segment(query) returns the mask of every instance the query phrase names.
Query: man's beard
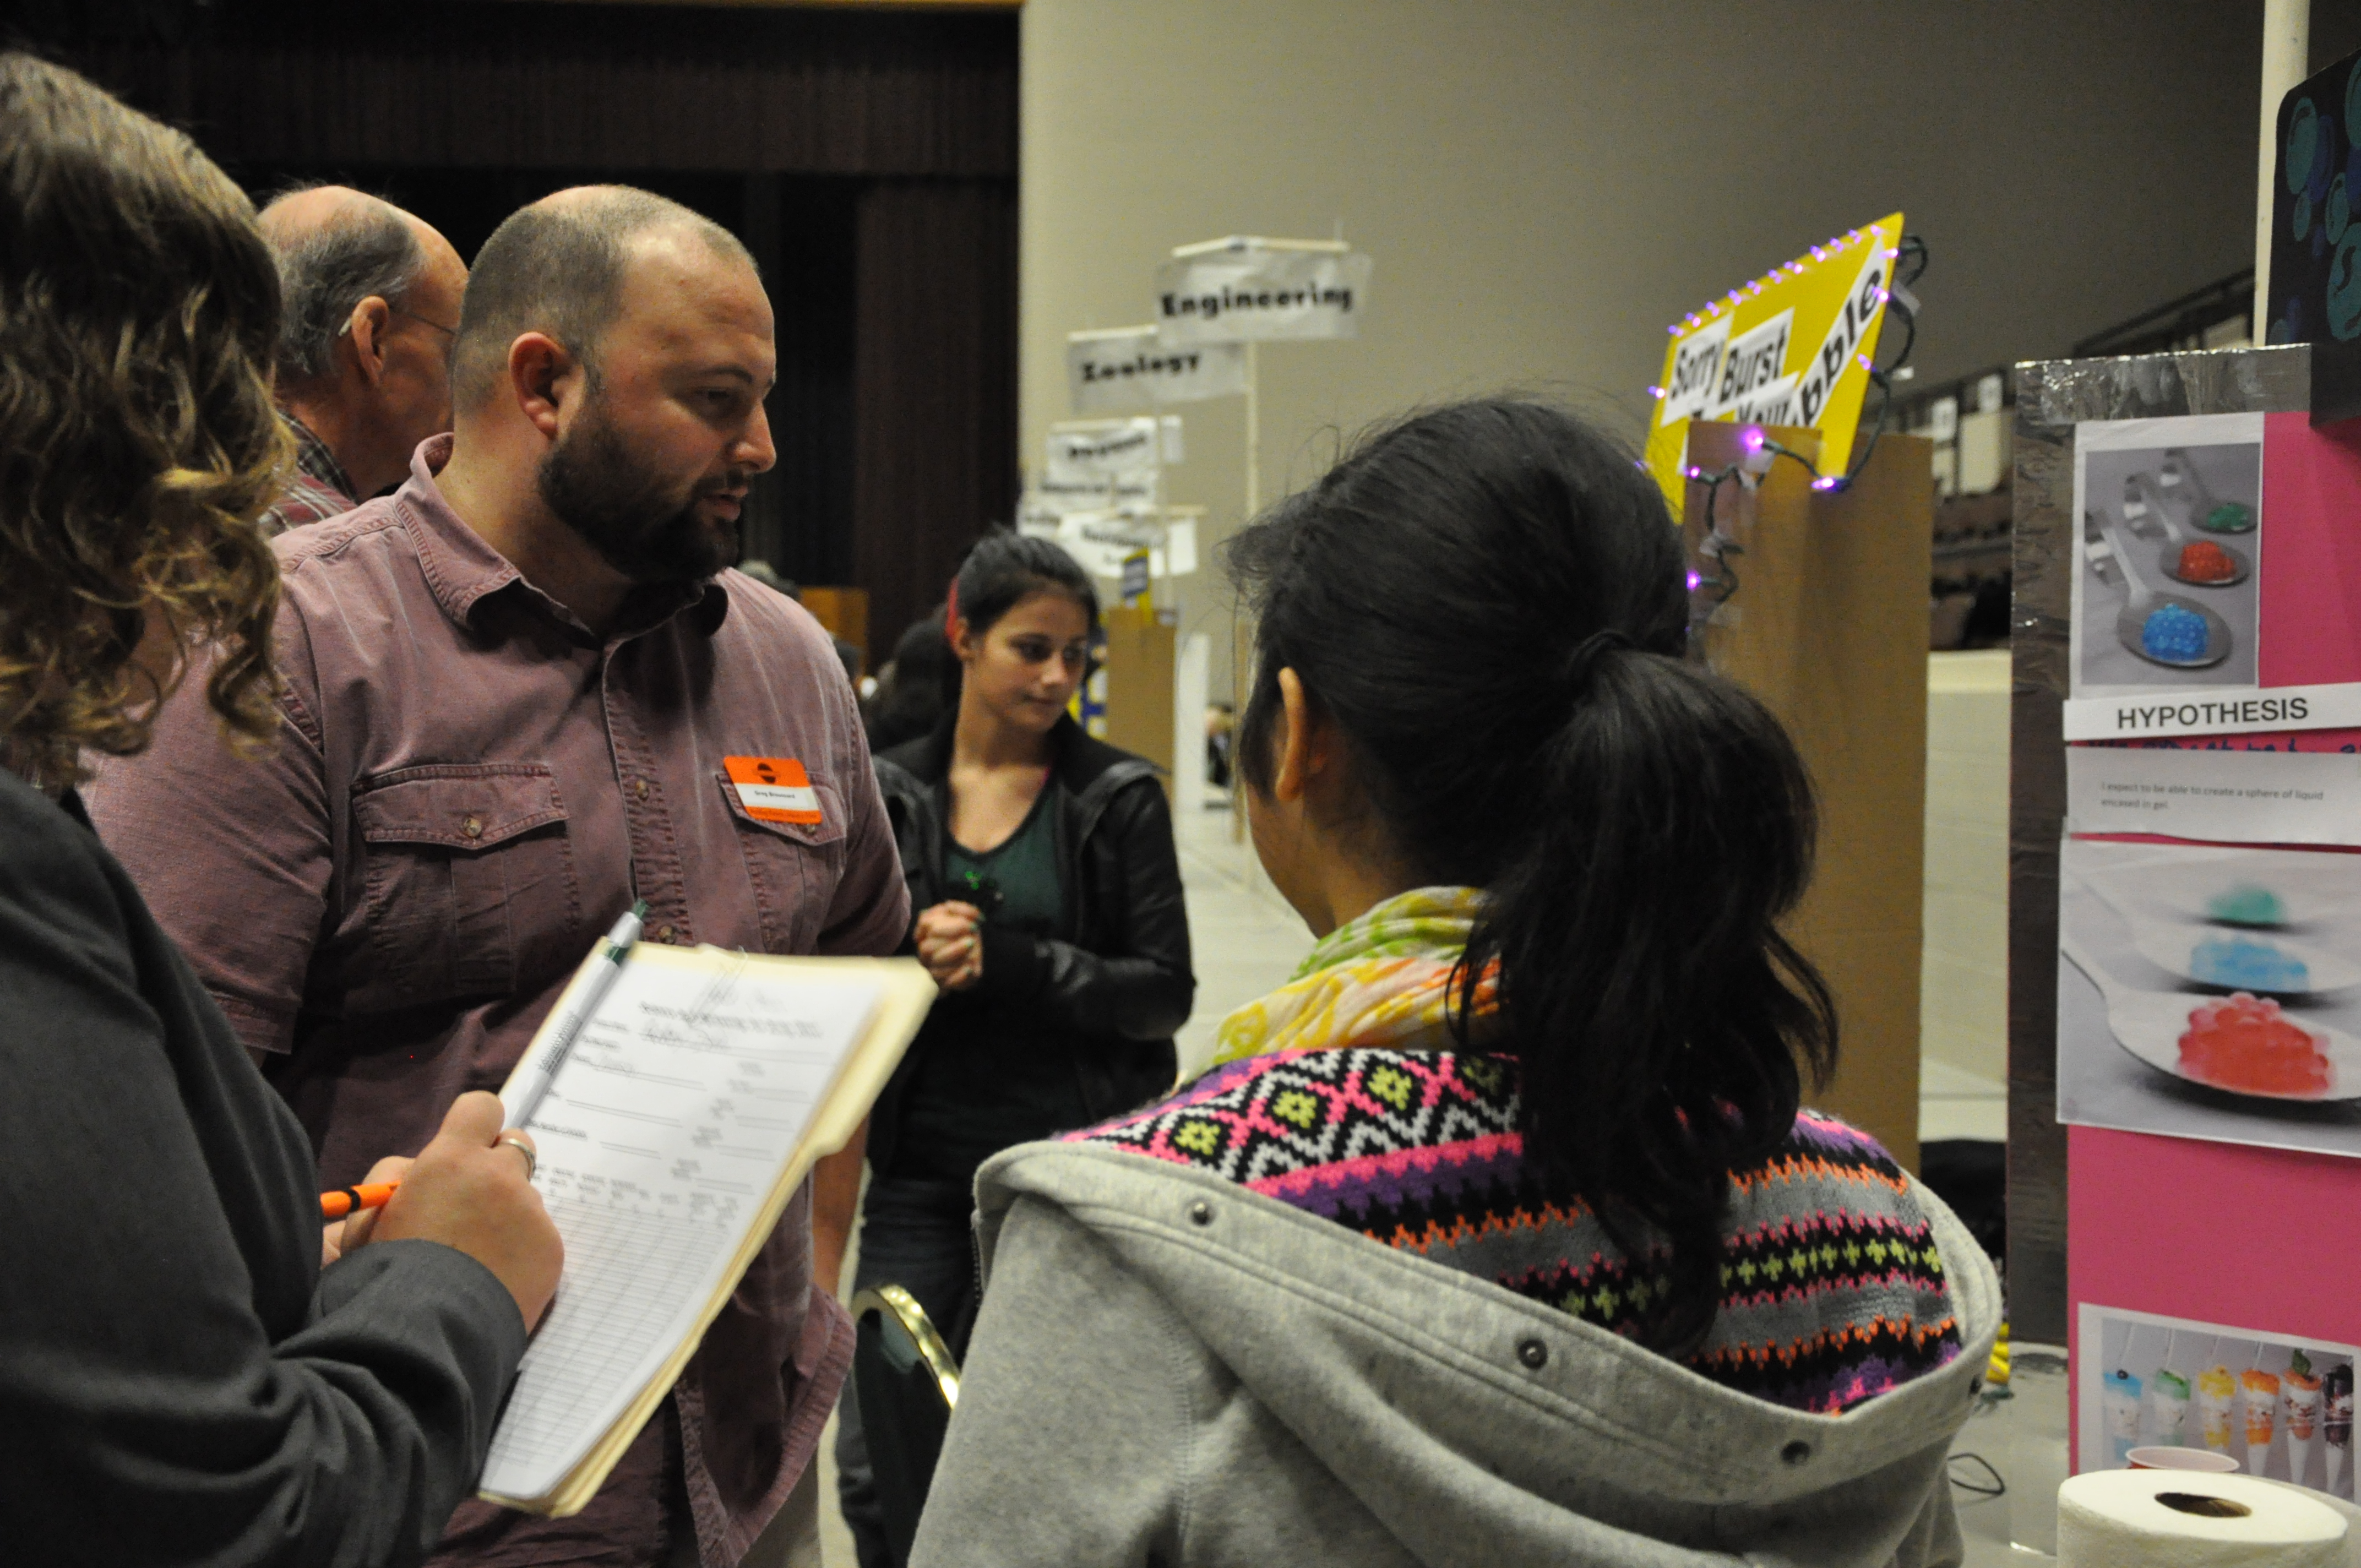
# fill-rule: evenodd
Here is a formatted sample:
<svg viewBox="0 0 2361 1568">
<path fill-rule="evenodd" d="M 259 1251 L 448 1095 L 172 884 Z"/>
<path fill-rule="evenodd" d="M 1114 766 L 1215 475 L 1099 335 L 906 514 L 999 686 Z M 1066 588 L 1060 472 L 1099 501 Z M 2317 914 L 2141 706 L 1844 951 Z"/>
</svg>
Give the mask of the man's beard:
<svg viewBox="0 0 2361 1568">
<path fill-rule="evenodd" d="M 699 494 L 743 487 L 746 474 L 736 469 L 692 493 L 687 503 L 673 510 L 667 480 L 639 461 L 595 401 L 572 431 L 559 440 L 538 469 L 538 491 L 552 512 L 586 540 L 612 568 L 639 585 L 687 582 L 708 578 L 738 561 L 742 547 L 736 521 L 701 518 L 695 508 Z"/>
</svg>

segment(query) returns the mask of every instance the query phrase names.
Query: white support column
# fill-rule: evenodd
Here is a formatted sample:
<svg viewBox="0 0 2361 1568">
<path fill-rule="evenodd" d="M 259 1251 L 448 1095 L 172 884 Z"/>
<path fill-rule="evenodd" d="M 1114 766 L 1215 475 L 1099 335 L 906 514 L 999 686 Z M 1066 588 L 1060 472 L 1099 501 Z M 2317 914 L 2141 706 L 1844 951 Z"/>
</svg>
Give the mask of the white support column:
<svg viewBox="0 0 2361 1568">
<path fill-rule="evenodd" d="M 1258 343 L 1249 339 L 1245 345 L 1245 518 L 1241 521 L 1251 521 L 1259 509 Z"/>
<path fill-rule="evenodd" d="M 2255 255 L 2256 297 L 2250 323 L 2251 338 L 2257 345 L 2266 340 L 2278 144 L 2278 116 L 2282 98 L 2308 75 L 2310 0 L 2265 0 Z"/>
</svg>

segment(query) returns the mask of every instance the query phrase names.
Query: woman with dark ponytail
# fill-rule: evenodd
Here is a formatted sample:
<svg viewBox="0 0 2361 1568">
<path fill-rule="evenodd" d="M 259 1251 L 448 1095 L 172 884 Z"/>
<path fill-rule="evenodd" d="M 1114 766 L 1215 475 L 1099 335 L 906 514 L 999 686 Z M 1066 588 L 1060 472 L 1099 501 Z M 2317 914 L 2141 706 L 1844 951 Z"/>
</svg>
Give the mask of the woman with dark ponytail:
<svg viewBox="0 0 2361 1568">
<path fill-rule="evenodd" d="M 1170 1090 L 1177 1070 L 1173 1034 L 1188 1018 L 1193 990 L 1187 923 L 1168 802 L 1153 764 L 1088 737 L 1066 710 L 1085 675 L 1099 609 L 1090 576 L 1054 542 L 996 532 L 977 542 L 956 575 L 939 629 L 951 654 L 944 688 L 950 709 L 930 734 L 879 753 L 875 765 L 916 913 L 911 946 L 943 992 L 872 1114 L 857 1286 L 900 1285 L 915 1296 L 957 1353 L 962 1349 L 979 1290 L 971 1224 L 975 1168 L 998 1151 L 1124 1112 Z M 901 1561 L 908 1539 L 894 1540 L 871 1473 L 869 1434 L 855 1398 L 843 1402 L 838 1447 L 840 1502 L 864 1568 Z"/>
<path fill-rule="evenodd" d="M 1865 1134 L 1800 1105 L 1837 1059 L 1837 1009 L 1826 983 L 1778 928 L 1809 883 L 1814 818 L 1810 781 L 1774 717 L 1691 656 L 1680 538 L 1653 484 L 1625 452 L 1558 410 L 1487 400 L 1438 409 L 1387 428 L 1233 541 L 1229 565 L 1255 616 L 1257 671 L 1235 746 L 1258 858 L 1320 941 L 1290 984 L 1224 1020 L 1214 1067 L 1155 1107 L 987 1162 L 976 1183 L 988 1288 L 914 1563 L 1471 1563 L 1923 1564 L 1959 1561 L 1944 1461 L 1999 1324 L 1997 1281 L 1965 1229 Z"/>
</svg>

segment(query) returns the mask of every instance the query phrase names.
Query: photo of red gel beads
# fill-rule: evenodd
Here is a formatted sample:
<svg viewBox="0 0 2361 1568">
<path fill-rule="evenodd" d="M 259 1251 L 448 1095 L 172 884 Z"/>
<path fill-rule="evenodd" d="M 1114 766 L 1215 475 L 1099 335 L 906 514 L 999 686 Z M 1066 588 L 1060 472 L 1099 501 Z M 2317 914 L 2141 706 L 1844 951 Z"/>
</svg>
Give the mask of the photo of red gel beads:
<svg viewBox="0 0 2361 1568">
<path fill-rule="evenodd" d="M 2191 1012 L 2189 1031 L 2180 1038 L 2180 1067 L 2186 1076 L 2225 1089 L 2281 1095 L 2309 1096 L 2325 1093 L 2331 1082 L 2330 1067 L 2316 1036 L 2283 1015 L 2279 1003 L 2241 991 L 2226 998 L 2207 1002 Z"/>
<path fill-rule="evenodd" d="M 2225 582 L 2236 576 L 2236 566 L 2231 558 L 2219 545 L 2209 541 L 2198 541 L 2183 546 L 2178 560 L 2177 575 L 2185 580 L 2206 583 Z"/>
</svg>

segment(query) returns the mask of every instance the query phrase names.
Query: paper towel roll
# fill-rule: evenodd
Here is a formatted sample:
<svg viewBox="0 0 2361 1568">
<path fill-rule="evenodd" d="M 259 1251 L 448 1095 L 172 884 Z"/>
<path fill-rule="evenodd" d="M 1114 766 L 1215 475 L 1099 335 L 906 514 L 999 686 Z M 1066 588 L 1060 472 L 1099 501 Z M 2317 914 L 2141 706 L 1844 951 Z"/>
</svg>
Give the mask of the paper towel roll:
<svg viewBox="0 0 2361 1568">
<path fill-rule="evenodd" d="M 2154 1470 L 2092 1472 L 2071 1477 L 2061 1486 L 2059 1498 L 2058 1561 L 2061 1568 L 2344 1568 L 2346 1521 L 2332 1508 L 2292 1489 L 2248 1476 Z"/>
</svg>

